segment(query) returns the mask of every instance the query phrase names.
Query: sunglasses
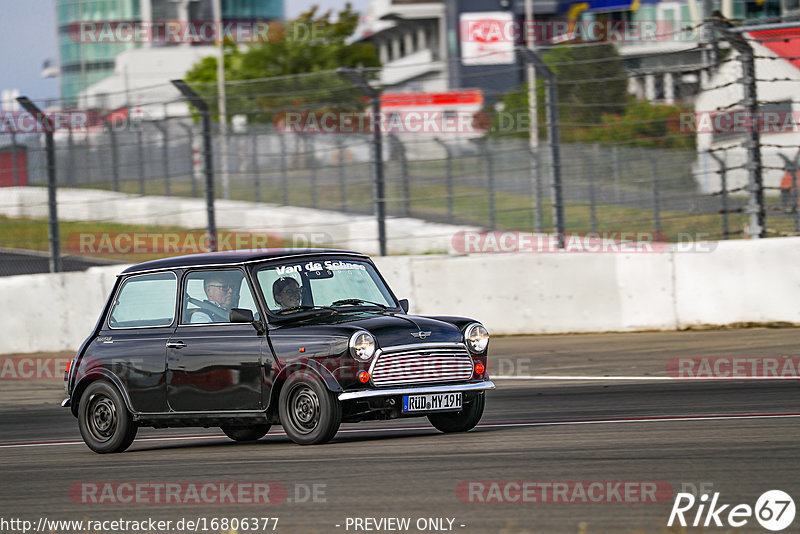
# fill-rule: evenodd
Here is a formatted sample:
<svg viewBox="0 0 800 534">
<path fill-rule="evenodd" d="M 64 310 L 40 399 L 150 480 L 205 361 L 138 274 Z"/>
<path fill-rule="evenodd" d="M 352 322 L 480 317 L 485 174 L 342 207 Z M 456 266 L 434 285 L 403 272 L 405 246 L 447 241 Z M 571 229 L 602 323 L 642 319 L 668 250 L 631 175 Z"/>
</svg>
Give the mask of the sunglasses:
<svg viewBox="0 0 800 534">
<path fill-rule="evenodd" d="M 281 294 L 294 295 L 296 296 L 301 294 L 301 289 L 299 288 L 288 288 L 281 291 Z"/>
<path fill-rule="evenodd" d="M 222 289 L 224 291 L 231 291 L 235 289 L 236 288 L 232 285 L 228 284 L 225 285 L 221 284 L 208 284 L 207 287 L 214 287 Z"/>
</svg>

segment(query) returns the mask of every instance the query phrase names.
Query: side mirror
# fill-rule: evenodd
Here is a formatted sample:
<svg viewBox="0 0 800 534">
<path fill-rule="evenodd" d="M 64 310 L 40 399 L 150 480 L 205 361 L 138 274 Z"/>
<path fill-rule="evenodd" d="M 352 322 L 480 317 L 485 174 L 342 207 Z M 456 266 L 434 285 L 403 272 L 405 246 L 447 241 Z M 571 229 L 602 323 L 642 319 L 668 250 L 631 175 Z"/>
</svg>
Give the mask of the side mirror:
<svg viewBox="0 0 800 534">
<path fill-rule="evenodd" d="M 230 322 L 235 323 L 252 323 L 255 321 L 254 316 L 252 311 L 248 309 L 238 308 L 232 308 L 230 311 Z"/>
<path fill-rule="evenodd" d="M 409 303 L 408 299 L 400 299 L 399 302 L 401 309 L 406 313 L 408 312 L 409 308 Z"/>
<path fill-rule="evenodd" d="M 266 333 L 266 327 L 263 321 L 259 320 L 255 320 L 253 312 L 249 309 L 235 308 L 230 309 L 230 323 L 249 323 L 253 325 L 259 335 Z"/>
</svg>

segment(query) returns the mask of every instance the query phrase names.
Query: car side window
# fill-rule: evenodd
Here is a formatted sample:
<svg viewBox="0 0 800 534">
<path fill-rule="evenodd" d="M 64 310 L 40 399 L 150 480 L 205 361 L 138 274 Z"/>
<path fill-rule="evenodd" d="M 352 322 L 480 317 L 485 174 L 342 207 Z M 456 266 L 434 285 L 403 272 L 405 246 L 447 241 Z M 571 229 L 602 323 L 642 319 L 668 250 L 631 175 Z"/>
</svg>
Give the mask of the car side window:
<svg viewBox="0 0 800 534">
<path fill-rule="evenodd" d="M 177 278 L 172 272 L 132 276 L 124 281 L 117 294 L 109 316 L 109 327 L 114 328 L 160 327 L 172 325 L 174 319 L 177 294 Z"/>
<path fill-rule="evenodd" d="M 188 274 L 185 279 L 183 297 L 183 311 L 180 324 L 226 323 L 230 322 L 230 308 L 237 308 L 247 309 L 253 312 L 254 317 L 258 320 L 258 312 L 253 296 L 243 272 L 237 269 L 217 270 L 195 271 Z"/>
</svg>

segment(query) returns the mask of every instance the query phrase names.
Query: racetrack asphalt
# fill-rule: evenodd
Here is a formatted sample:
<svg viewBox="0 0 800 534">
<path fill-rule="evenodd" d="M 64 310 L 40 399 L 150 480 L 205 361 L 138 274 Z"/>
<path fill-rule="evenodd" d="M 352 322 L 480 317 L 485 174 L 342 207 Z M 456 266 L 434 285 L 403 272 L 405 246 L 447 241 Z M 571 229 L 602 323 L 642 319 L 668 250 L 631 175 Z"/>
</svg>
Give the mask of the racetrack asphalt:
<svg viewBox="0 0 800 534">
<path fill-rule="evenodd" d="M 366 532 L 347 526 L 348 518 L 410 517 L 410 532 L 419 532 L 415 522 L 421 518 L 452 518 L 452 531 L 471 533 L 682 532 L 679 528 L 665 529 L 675 493 L 692 486 L 720 493 L 720 502 L 753 506 L 764 491 L 780 488 L 800 503 L 797 444 L 800 433 L 800 381 L 586 382 L 499 380 L 497 390 L 489 393 L 483 423 L 467 434 L 440 434 L 422 418 L 345 425 L 331 444 L 303 448 L 292 443 L 276 427 L 260 442 L 241 444 L 231 442 L 216 429 L 142 429 L 136 442 L 124 455 L 96 455 L 82 444 L 75 419 L 54 403 L 60 398 L 61 381 L 0 381 L 0 518 L 49 519 L 147 519 L 280 517 L 276 532 Z M 496 338 L 492 342 L 491 357 L 514 371 L 581 376 L 664 376 L 667 360 L 688 356 L 795 356 L 800 330 L 787 328 L 720 331 Z M 199 504 L 195 501 L 163 504 L 108 502 L 101 504 L 84 503 L 71 489 L 121 482 L 142 483 L 275 482 L 287 490 L 287 498 L 276 504 Z M 471 482 L 493 487 L 486 481 L 498 481 L 501 488 L 515 488 L 505 482 L 565 483 L 587 487 L 594 482 L 654 482 L 672 491 L 658 502 L 586 502 L 571 492 L 566 502 L 519 502 L 475 502 L 479 497 L 458 492 Z M 47 402 L 14 403 L 13 397 L 28 386 L 41 394 L 27 397 Z M 737 532 L 765 532 L 753 518 Z M 316 483 L 317 501 L 303 499 Z M 799 517 L 785 532 L 800 531 Z M 710 528 L 704 532 L 726 532 L 731 528 Z M 684 532 L 703 532 L 690 527 Z"/>
</svg>

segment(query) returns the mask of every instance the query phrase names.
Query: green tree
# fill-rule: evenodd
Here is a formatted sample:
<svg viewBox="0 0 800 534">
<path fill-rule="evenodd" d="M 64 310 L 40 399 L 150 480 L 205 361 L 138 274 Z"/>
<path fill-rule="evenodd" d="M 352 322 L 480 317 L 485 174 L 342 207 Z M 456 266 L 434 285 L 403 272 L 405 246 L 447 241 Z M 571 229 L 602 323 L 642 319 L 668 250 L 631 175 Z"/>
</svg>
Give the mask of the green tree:
<svg viewBox="0 0 800 534">
<path fill-rule="evenodd" d="M 226 80 L 231 83 L 226 87 L 228 114 L 244 113 L 250 115 L 249 120 L 254 122 L 270 120 L 275 113 L 289 109 L 317 110 L 324 109 L 360 109 L 363 105 L 361 93 L 332 71 L 342 66 L 366 69 L 364 76 L 374 78 L 380 65 L 376 49 L 371 43 L 349 42 L 357 26 L 359 15 L 348 1 L 335 18 L 331 9 L 319 15 L 316 5 L 288 23 L 271 23 L 267 42 L 242 47 L 231 43 L 225 43 L 224 67 Z M 205 57 L 186 73 L 185 79 L 216 109 L 216 57 Z"/>
<path fill-rule="evenodd" d="M 555 73 L 558 83 L 560 133 L 562 142 L 612 142 L 629 141 L 637 146 L 648 146 L 668 148 L 694 149 L 694 136 L 676 136 L 673 126 L 679 113 L 683 111 L 679 106 L 655 105 L 644 102 L 637 102 L 627 94 L 627 73 L 615 46 L 610 43 L 591 46 L 572 46 L 568 44 L 557 46 L 543 55 L 542 59 Z M 528 109 L 528 93 L 527 84 L 504 95 L 501 100 L 504 113 L 525 113 Z M 537 103 L 540 139 L 546 137 L 545 89 L 543 79 L 537 77 Z M 497 117 L 493 122 L 494 135 L 509 135 L 501 129 L 500 121 Z M 510 135 L 526 138 L 529 134 L 529 128 L 520 128 Z"/>
</svg>

